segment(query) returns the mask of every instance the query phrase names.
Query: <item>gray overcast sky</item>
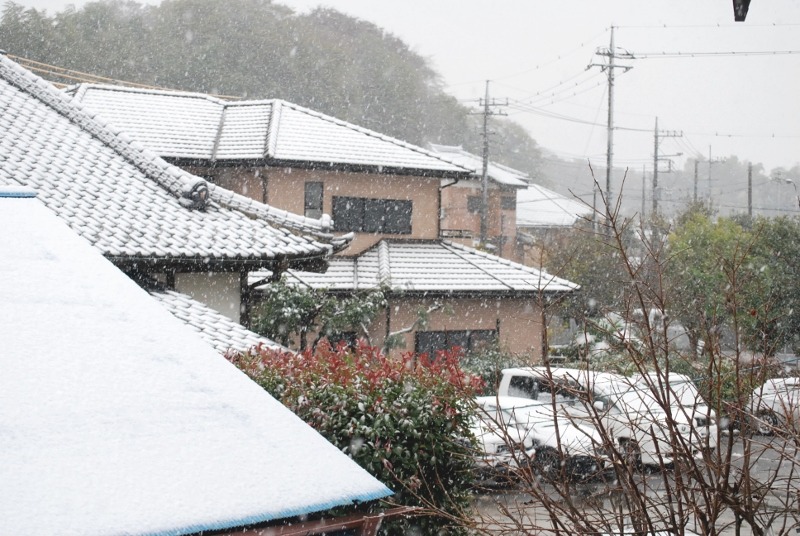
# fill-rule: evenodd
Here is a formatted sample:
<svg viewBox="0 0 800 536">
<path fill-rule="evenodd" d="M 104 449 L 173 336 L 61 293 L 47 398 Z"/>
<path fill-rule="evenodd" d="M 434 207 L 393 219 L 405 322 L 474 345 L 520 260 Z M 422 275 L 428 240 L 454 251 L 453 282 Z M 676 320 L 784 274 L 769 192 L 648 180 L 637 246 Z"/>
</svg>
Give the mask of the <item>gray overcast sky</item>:
<svg viewBox="0 0 800 536">
<path fill-rule="evenodd" d="M 484 95 L 486 80 L 490 80 L 490 97 L 510 102 L 510 107 L 498 108 L 526 127 L 542 146 L 563 157 L 587 158 L 600 166 L 606 162 L 607 78 L 597 66 L 587 70 L 587 65 L 605 61 L 594 53 L 598 47 L 609 47 L 610 27 L 614 24 L 616 47 L 632 53 L 636 59 L 616 62 L 634 67 L 629 71 L 616 70 L 615 101 L 615 164 L 620 167 L 652 169 L 653 137 L 656 116 L 660 130 L 682 131 L 683 137 L 663 138 L 660 155 L 683 153 L 675 162 L 680 166 L 685 156 L 722 157 L 732 154 L 768 168 L 800 164 L 800 0 L 753 0 L 746 22 L 734 23 L 731 0 L 558 0 L 274 0 L 302 12 L 321 4 L 374 23 L 404 40 L 440 72 L 447 90 L 468 105 Z M 54 12 L 73 2 L 60 0 L 25 0 L 20 3 Z M 732 52 L 783 52 L 770 55 L 731 55 Z M 679 57 L 656 57 L 663 53 L 685 53 Z M 705 57 L 687 54 L 724 53 Z"/>
</svg>

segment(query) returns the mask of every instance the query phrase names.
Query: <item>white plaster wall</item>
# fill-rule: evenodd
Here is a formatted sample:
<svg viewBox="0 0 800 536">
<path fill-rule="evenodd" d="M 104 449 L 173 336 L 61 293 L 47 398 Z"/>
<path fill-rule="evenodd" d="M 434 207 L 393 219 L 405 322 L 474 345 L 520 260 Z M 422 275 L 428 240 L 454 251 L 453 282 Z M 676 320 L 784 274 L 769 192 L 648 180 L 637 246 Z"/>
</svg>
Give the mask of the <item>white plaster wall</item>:
<svg viewBox="0 0 800 536">
<path fill-rule="evenodd" d="M 175 278 L 175 291 L 185 294 L 215 310 L 236 322 L 240 322 L 241 304 L 241 297 L 240 278 L 238 273 L 176 273 Z"/>
</svg>

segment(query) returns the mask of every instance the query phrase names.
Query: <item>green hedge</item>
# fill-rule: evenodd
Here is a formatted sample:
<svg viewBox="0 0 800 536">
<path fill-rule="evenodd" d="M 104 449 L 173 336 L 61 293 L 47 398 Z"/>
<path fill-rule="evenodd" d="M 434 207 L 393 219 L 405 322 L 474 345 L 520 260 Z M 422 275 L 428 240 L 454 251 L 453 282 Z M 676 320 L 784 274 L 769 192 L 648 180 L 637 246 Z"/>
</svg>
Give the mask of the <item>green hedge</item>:
<svg viewBox="0 0 800 536">
<path fill-rule="evenodd" d="M 482 387 L 480 379 L 466 374 L 461 370 L 456 353 L 439 354 L 434 361 L 408 354 L 395 358 L 386 356 L 375 348 L 364 345 L 351 349 L 343 345 L 333 349 L 323 341 L 315 350 L 297 354 L 261 348 L 244 355 L 231 356 L 231 360 L 270 393 L 365 469 L 395 491 L 392 502 L 404 505 L 427 507 L 432 505 L 456 516 L 470 507 L 470 491 L 474 483 L 470 451 L 474 442 L 469 430 L 470 400 Z M 446 515 L 432 515 L 384 522 L 381 534 L 460 534 L 462 530 L 449 524 Z"/>
</svg>

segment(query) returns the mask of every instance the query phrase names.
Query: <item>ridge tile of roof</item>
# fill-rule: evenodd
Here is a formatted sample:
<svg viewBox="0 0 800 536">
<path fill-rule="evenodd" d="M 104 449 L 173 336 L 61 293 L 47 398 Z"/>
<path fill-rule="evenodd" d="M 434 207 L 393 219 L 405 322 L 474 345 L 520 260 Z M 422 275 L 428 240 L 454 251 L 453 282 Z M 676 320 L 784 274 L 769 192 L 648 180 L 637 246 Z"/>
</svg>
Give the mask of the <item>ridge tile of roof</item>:
<svg viewBox="0 0 800 536">
<path fill-rule="evenodd" d="M 40 78 L 5 57 L 0 56 L 0 168 L 0 183 L 27 185 L 37 190 L 42 201 L 110 258 L 211 259 L 220 262 L 263 262 L 279 257 L 294 259 L 323 258 L 345 247 L 351 237 L 334 237 L 330 232 L 330 221 L 313 220 L 270 207 L 206 182 L 170 164 L 98 116 Z"/>
<path fill-rule="evenodd" d="M 289 270 L 289 279 L 314 288 L 345 291 L 367 290 L 377 288 L 388 281 L 391 289 L 408 292 L 436 292 L 456 294 L 501 293 L 527 295 L 541 293 L 570 292 L 580 289 L 579 285 L 536 269 L 471 248 L 447 241 L 400 241 L 384 240 L 355 258 L 335 257 L 331 259 L 327 273 L 314 273 Z"/>
<path fill-rule="evenodd" d="M 466 176 L 475 170 L 450 161 L 435 152 L 283 100 L 226 101 L 199 93 L 141 89 L 104 85 L 83 84 L 69 89 L 75 99 L 165 158 L 210 160 L 264 160 L 268 163 L 363 167 L 388 172 L 411 172 L 435 176 Z"/>
<path fill-rule="evenodd" d="M 204 533 L 303 515 L 381 498 L 392 492 L 242 373 L 106 259 L 33 196 L 0 196 L 0 341 L 0 392 L 4 393 L 0 413 L 0 534 L 85 534 L 174 535 Z"/>
</svg>

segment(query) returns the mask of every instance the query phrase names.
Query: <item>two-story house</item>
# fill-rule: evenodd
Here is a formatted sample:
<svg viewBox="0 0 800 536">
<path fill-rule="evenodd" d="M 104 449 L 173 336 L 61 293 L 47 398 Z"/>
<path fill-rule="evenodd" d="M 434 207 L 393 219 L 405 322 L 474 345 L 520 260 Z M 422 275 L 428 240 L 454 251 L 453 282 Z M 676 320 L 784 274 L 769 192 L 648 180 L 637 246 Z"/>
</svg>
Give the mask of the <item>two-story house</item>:
<svg viewBox="0 0 800 536">
<path fill-rule="evenodd" d="M 405 348 L 425 352 L 457 345 L 469 348 L 493 339 L 512 352 L 539 355 L 543 338 L 542 305 L 553 294 L 574 291 L 578 286 L 550 275 L 442 238 L 443 192 L 474 176 L 475 170 L 455 163 L 439 154 L 282 100 L 231 102 L 196 93 L 142 90 L 109 86 L 82 85 L 70 91 L 75 100 L 167 160 L 244 195 L 317 220 L 322 225 L 332 220 L 332 229 L 338 236 L 355 233 L 351 243 L 330 260 L 328 272 L 318 275 L 304 269 L 290 267 L 292 281 L 342 293 L 380 286 L 389 290 L 389 304 L 371 331 L 387 336 L 413 325 L 420 309 L 432 310 L 424 330 L 416 328 L 403 333 Z M 255 291 L 277 273 L 253 270 L 249 280 Z"/>
<path fill-rule="evenodd" d="M 325 270 L 328 257 L 347 246 L 353 235 L 335 236 L 322 220 L 310 219 L 271 207 L 215 185 L 170 164 L 92 114 L 62 92 L 5 57 L 0 57 L 0 183 L 29 186 L 37 190 L 40 200 L 123 271 L 154 293 L 160 301 L 222 350 L 224 346 L 243 349 L 255 342 L 270 342 L 231 324 L 246 320 L 252 293 L 248 285 L 248 273 L 254 270 L 291 267 L 306 270 Z"/>
<path fill-rule="evenodd" d="M 430 144 L 431 149 L 437 154 L 460 165 L 475 170 L 470 176 L 452 187 L 442 190 L 442 235 L 454 241 L 468 246 L 477 245 L 481 242 L 482 225 L 485 225 L 485 247 L 498 256 L 519 262 L 522 260 L 517 239 L 516 215 L 518 191 L 524 190 L 529 184 L 528 174 L 489 160 L 486 167 L 486 216 L 483 224 L 483 161 L 482 157 L 469 153 L 459 146 L 451 146 Z"/>
</svg>

